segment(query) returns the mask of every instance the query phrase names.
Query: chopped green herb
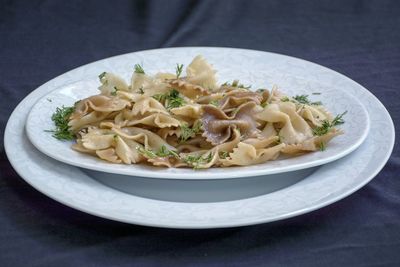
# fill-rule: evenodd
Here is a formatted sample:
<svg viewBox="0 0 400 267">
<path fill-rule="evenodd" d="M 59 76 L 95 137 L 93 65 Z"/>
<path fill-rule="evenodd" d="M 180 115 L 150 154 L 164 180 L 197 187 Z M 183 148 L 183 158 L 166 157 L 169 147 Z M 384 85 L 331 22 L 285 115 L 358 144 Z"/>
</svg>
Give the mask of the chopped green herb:
<svg viewBox="0 0 400 267">
<path fill-rule="evenodd" d="M 115 86 L 114 85 L 114 90 L 110 93 L 111 95 L 116 96 L 117 95 L 117 91 L 120 90 Z"/>
<path fill-rule="evenodd" d="M 137 151 L 143 155 L 148 158 L 167 157 L 172 157 L 179 158 L 178 152 L 167 149 L 165 145 L 162 145 L 158 151 L 154 151 L 150 149 L 145 149 L 145 148 L 140 146 L 136 147 Z"/>
<path fill-rule="evenodd" d="M 266 89 L 257 89 L 256 92 L 258 93 L 262 93 L 266 91 Z"/>
<path fill-rule="evenodd" d="M 346 111 L 344 112 L 343 113 L 336 116 L 332 121 L 332 125 L 335 126 L 342 124 L 346 121 L 343 120 L 343 116 L 348 112 Z"/>
<path fill-rule="evenodd" d="M 213 100 L 208 103 L 215 106 L 217 106 L 219 105 L 219 101 L 217 100 Z"/>
<path fill-rule="evenodd" d="M 176 64 L 176 77 L 179 78 L 182 73 L 183 69 L 183 66 L 185 65 L 181 64 Z"/>
<path fill-rule="evenodd" d="M 105 79 L 105 75 L 108 73 L 106 72 L 104 72 L 102 73 L 98 76 L 101 82 L 103 79 L 104 77 Z"/>
<path fill-rule="evenodd" d="M 164 102 L 165 100 L 166 95 L 164 94 L 158 94 L 151 96 L 158 101 L 160 102 Z"/>
<path fill-rule="evenodd" d="M 219 153 L 219 157 L 222 159 L 226 159 L 229 155 L 229 152 L 225 151 L 220 151 Z"/>
<path fill-rule="evenodd" d="M 195 169 L 196 169 L 200 168 L 200 164 L 203 164 L 208 163 L 212 160 L 213 156 L 212 153 L 209 153 L 208 155 L 204 157 L 201 155 L 198 156 L 190 155 L 184 158 L 183 157 L 183 161 L 190 165 L 191 166 Z"/>
<path fill-rule="evenodd" d="M 184 142 L 193 137 L 198 133 L 201 131 L 202 124 L 201 121 L 196 121 L 192 127 L 191 129 L 186 123 L 180 125 L 181 134 L 180 138 L 180 142 Z"/>
<path fill-rule="evenodd" d="M 161 103 L 164 103 L 164 106 L 169 110 L 173 108 L 179 107 L 183 105 L 184 105 L 185 101 L 184 100 L 176 89 L 172 89 L 169 93 L 162 94 L 158 94 L 151 96 L 155 99 Z"/>
<path fill-rule="evenodd" d="M 250 89 L 251 87 L 251 85 L 246 86 L 242 84 L 239 83 L 239 80 L 235 80 L 231 83 L 233 84 L 231 84 L 228 82 L 223 83 L 221 86 L 228 86 L 240 88 L 245 89 Z"/>
<path fill-rule="evenodd" d="M 134 67 L 134 72 L 137 73 L 141 74 L 145 74 L 145 71 L 144 71 L 142 66 L 139 64 L 135 64 Z"/>
<path fill-rule="evenodd" d="M 168 150 L 165 145 L 162 145 L 160 149 L 156 152 L 156 155 L 159 157 L 172 157 L 179 158 L 179 156 L 176 151 Z"/>
<path fill-rule="evenodd" d="M 156 158 L 157 156 L 153 151 L 149 149 L 145 149 L 145 148 L 141 146 L 137 146 L 136 148 L 138 152 L 148 158 Z"/>
<path fill-rule="evenodd" d="M 312 102 L 308 99 L 308 95 L 297 95 L 293 97 L 294 100 L 301 104 L 314 105 L 322 105 L 322 101 Z"/>
<path fill-rule="evenodd" d="M 53 134 L 52 136 L 59 140 L 73 140 L 74 138 L 74 134 L 70 131 L 68 123 L 69 122 L 69 118 L 74 111 L 75 107 L 66 107 L 62 106 L 61 108 L 57 107 L 56 111 L 53 114 L 51 118 L 54 123 L 56 127 L 54 130 L 50 130 L 47 132 L 52 132 Z"/>
<path fill-rule="evenodd" d="M 283 142 L 284 137 L 283 136 L 279 134 L 278 137 L 277 143 L 279 144 Z"/>
<path fill-rule="evenodd" d="M 265 108 L 268 104 L 269 103 L 265 102 L 260 104 L 261 106 L 261 107 Z"/>
<path fill-rule="evenodd" d="M 325 151 L 326 149 L 326 144 L 323 142 L 322 141 L 319 145 L 319 146 L 320 151 Z"/>
<path fill-rule="evenodd" d="M 168 95 L 166 98 L 167 104 L 166 103 L 166 107 L 169 111 L 169 109 L 176 108 L 181 106 L 185 103 L 183 98 L 181 97 L 180 96 L 179 92 L 175 89 L 173 89 Z"/>
<path fill-rule="evenodd" d="M 48 98 L 45 99 L 49 102 L 52 102 L 52 99 Z"/>
<path fill-rule="evenodd" d="M 282 97 L 281 100 L 283 102 L 287 102 L 291 100 L 286 96 L 284 97 Z"/>
<path fill-rule="evenodd" d="M 343 116 L 348 112 L 346 111 L 341 114 L 337 115 L 331 122 L 327 120 L 322 121 L 322 125 L 313 129 L 313 134 L 317 136 L 321 136 L 327 134 L 332 128 L 336 126 L 344 123 Z"/>
<path fill-rule="evenodd" d="M 143 86 L 142 85 L 139 89 L 138 93 L 140 94 L 144 94 Z"/>
<path fill-rule="evenodd" d="M 319 92 L 314 92 L 311 94 L 316 95 L 321 95 L 321 93 Z"/>
</svg>

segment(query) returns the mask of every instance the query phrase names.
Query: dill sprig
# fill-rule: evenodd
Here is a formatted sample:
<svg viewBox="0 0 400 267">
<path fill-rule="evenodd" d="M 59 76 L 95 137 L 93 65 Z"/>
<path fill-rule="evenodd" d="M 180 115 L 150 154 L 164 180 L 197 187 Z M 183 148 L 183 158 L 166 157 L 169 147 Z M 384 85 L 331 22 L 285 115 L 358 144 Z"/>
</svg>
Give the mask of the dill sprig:
<svg viewBox="0 0 400 267">
<path fill-rule="evenodd" d="M 140 94 L 144 94 L 144 90 L 142 85 L 140 88 L 139 86 L 138 93 Z"/>
<path fill-rule="evenodd" d="M 297 95 L 292 98 L 297 102 L 301 104 L 314 105 L 322 105 L 322 101 L 312 102 L 308 99 L 308 95 Z"/>
<path fill-rule="evenodd" d="M 167 149 L 165 145 L 162 145 L 158 151 L 154 151 L 150 149 L 146 149 L 143 147 L 139 146 L 136 148 L 138 152 L 148 158 L 167 157 L 172 157 L 179 158 L 179 156 L 177 152 L 172 150 Z"/>
<path fill-rule="evenodd" d="M 326 146 L 325 142 L 320 142 L 319 147 L 320 151 L 325 151 L 326 150 Z"/>
<path fill-rule="evenodd" d="M 240 88 L 245 89 L 250 89 L 251 87 L 251 85 L 246 86 L 240 83 L 239 84 L 239 80 L 234 80 L 232 83 L 226 82 L 221 85 L 224 86 L 228 86 Z"/>
<path fill-rule="evenodd" d="M 151 96 L 155 99 L 160 102 L 164 102 L 164 106 L 169 110 L 173 108 L 179 107 L 184 105 L 185 101 L 184 100 L 176 89 L 172 89 L 170 92 L 163 94 L 158 94 Z"/>
<path fill-rule="evenodd" d="M 119 90 L 115 85 L 113 89 L 115 89 L 110 93 L 112 96 L 116 96 L 117 95 L 117 91 Z"/>
<path fill-rule="evenodd" d="M 183 161 L 191 166 L 195 169 L 196 169 L 200 168 L 200 164 L 202 164 L 209 163 L 212 159 L 214 154 L 210 153 L 208 155 L 203 157 L 203 155 L 196 156 L 194 155 L 190 155 L 183 158 Z"/>
<path fill-rule="evenodd" d="M 54 123 L 56 128 L 53 130 L 48 130 L 48 132 L 52 132 L 53 134 L 52 136 L 59 140 L 73 140 L 74 138 L 74 134 L 70 131 L 68 123 L 69 122 L 69 118 L 74 111 L 75 107 L 66 107 L 62 106 L 61 108 L 57 107 L 55 112 L 52 114 L 51 118 Z"/>
<path fill-rule="evenodd" d="M 98 76 L 101 82 L 103 79 L 104 77 L 105 79 L 105 74 L 106 76 L 107 72 L 103 72 Z"/>
<path fill-rule="evenodd" d="M 183 98 L 182 98 L 179 93 L 176 89 L 172 89 L 174 90 L 171 90 L 169 94 L 168 94 L 166 98 L 166 103 L 167 101 L 166 107 L 168 110 L 174 108 L 182 106 L 185 103 Z"/>
<path fill-rule="evenodd" d="M 183 66 L 185 65 L 181 64 L 176 64 L 176 76 L 178 79 L 181 75 L 183 70 Z"/>
<path fill-rule="evenodd" d="M 322 125 L 313 129 L 313 134 L 317 136 L 321 136 L 327 134 L 332 128 L 336 126 L 344 123 L 343 116 L 348 112 L 346 111 L 341 114 L 337 115 L 332 121 L 324 120 L 322 123 Z"/>
<path fill-rule="evenodd" d="M 222 159 L 226 159 L 229 155 L 229 152 L 227 151 L 220 151 L 219 153 L 219 157 Z"/>
<path fill-rule="evenodd" d="M 215 106 L 217 106 L 219 105 L 219 101 L 217 100 L 213 100 L 208 103 Z"/>
<path fill-rule="evenodd" d="M 145 74 L 145 72 L 142 66 L 143 65 L 137 64 L 135 64 L 134 67 L 134 72 L 137 73 L 141 74 Z"/>
<path fill-rule="evenodd" d="M 180 142 L 184 142 L 191 138 L 195 137 L 197 133 L 199 133 L 200 132 L 202 128 L 202 124 L 201 121 L 196 121 L 191 128 L 190 126 L 189 128 L 188 124 L 184 123 L 180 125 L 181 134 L 180 137 Z"/>
</svg>

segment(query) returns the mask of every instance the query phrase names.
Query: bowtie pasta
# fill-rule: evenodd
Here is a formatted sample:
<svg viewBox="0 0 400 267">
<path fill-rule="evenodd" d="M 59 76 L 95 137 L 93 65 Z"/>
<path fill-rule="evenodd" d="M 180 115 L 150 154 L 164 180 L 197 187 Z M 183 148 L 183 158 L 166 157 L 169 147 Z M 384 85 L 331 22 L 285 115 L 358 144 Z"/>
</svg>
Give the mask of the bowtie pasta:
<svg viewBox="0 0 400 267">
<path fill-rule="evenodd" d="M 75 139 L 76 143 L 71 147 L 77 151 L 89 154 L 109 162 L 127 164 L 142 163 L 166 167 L 190 167 L 198 169 L 203 168 L 253 165 L 276 159 L 281 154 L 295 156 L 318 150 L 324 150 L 331 139 L 343 132 L 335 127 L 343 122 L 343 114 L 334 117 L 323 107 L 321 102 L 310 102 L 307 95 L 290 97 L 274 88 L 253 90 L 237 81 L 218 85 L 213 67 L 201 56 L 196 56 L 186 69 L 186 76 L 183 76 L 183 65 L 177 64 L 175 73 L 158 73 L 153 76 L 148 75 L 141 65 L 137 64 L 129 84 L 117 75 L 105 72 L 99 75 L 100 83 L 100 93 L 78 101 L 73 107 L 59 107 L 52 117 L 56 125 L 53 136 L 59 139 Z"/>
</svg>

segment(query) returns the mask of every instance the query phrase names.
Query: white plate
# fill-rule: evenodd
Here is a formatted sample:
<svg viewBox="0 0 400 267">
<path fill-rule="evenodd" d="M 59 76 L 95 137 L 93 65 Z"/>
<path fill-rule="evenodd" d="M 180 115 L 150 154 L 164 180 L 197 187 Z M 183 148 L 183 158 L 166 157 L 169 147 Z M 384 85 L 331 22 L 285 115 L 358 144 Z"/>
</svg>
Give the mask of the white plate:
<svg viewBox="0 0 400 267">
<path fill-rule="evenodd" d="M 240 226 L 274 221 L 302 214 L 328 205 L 349 195 L 370 181 L 381 169 L 388 160 L 394 145 L 394 126 L 389 114 L 382 104 L 366 89 L 340 74 L 318 65 L 295 58 L 269 53 L 245 50 L 224 49 L 232 52 L 251 53 L 260 53 L 275 63 L 276 67 L 298 76 L 308 75 L 307 79 L 318 79 L 339 86 L 351 83 L 348 93 L 357 97 L 369 111 L 371 123 L 371 130 L 365 142 L 353 153 L 343 158 L 320 167 L 308 177 L 293 185 L 269 194 L 230 201 L 198 203 L 163 201 L 127 194 L 104 185 L 91 178 L 80 169 L 52 160 L 36 150 L 27 139 L 24 129 L 24 124 L 30 109 L 36 101 L 48 93 L 54 88 L 62 86 L 57 79 L 52 80 L 40 87 L 23 100 L 11 115 L 5 131 L 5 149 L 11 163 L 20 176 L 39 191 L 56 200 L 69 206 L 94 215 L 119 221 L 144 225 L 179 228 L 210 228 Z M 90 64 L 68 72 L 69 83 L 73 82 L 72 78 L 80 80 L 88 75 L 94 75 L 98 72 Z M 184 48 L 189 53 L 201 53 L 211 50 L 219 50 L 215 48 Z M 104 60 L 104 64 L 112 65 L 118 57 Z M 172 188 L 176 180 L 163 180 L 171 182 Z"/>
<path fill-rule="evenodd" d="M 177 61 L 187 64 L 198 52 L 188 53 L 189 49 L 170 49 L 166 50 L 156 50 L 134 53 L 121 56 L 112 60 L 101 61 L 90 64 L 91 71 L 98 70 L 95 75 L 89 74 L 76 82 L 68 84 L 68 80 L 73 77 L 69 74 L 62 75 L 56 79 L 65 84 L 59 87 L 54 87 L 54 90 L 40 99 L 34 106 L 29 114 L 26 126 L 28 136 L 33 145 L 48 156 L 68 164 L 89 169 L 111 173 L 157 178 L 192 179 L 215 179 L 245 177 L 279 173 L 307 168 L 328 163 L 344 156 L 355 150 L 366 138 L 369 128 L 369 121 L 368 114 L 363 106 L 357 99 L 346 92 L 354 85 L 350 81 L 337 87 L 335 83 L 327 85 L 309 79 L 299 78 L 286 72 L 277 71 L 275 62 L 269 58 L 268 54 L 251 51 L 218 49 L 208 49 L 201 52 L 219 71 L 219 81 L 232 80 L 239 77 L 244 84 L 252 84 L 253 88 L 270 87 L 275 83 L 284 92 L 290 95 L 308 95 L 314 100 L 321 100 L 327 108 L 335 114 L 347 111 L 345 118 L 346 124 L 339 126 L 344 130 L 345 134 L 334 139 L 323 152 L 317 152 L 287 159 L 280 159 L 253 166 L 221 168 L 216 168 L 205 170 L 194 170 L 186 168 L 169 169 L 138 164 L 128 165 L 109 163 L 92 156 L 74 151 L 70 147 L 73 142 L 64 142 L 53 138 L 47 130 L 54 128 L 54 124 L 51 120 L 51 114 L 60 106 L 72 106 L 76 101 L 98 93 L 98 74 L 104 71 L 113 71 L 121 74 L 127 79 L 131 75 L 133 64 L 141 62 L 148 73 L 154 73 L 165 70 L 173 71 Z M 321 95 L 311 95 L 316 92 Z M 313 74 L 310 69 L 309 75 Z"/>
</svg>

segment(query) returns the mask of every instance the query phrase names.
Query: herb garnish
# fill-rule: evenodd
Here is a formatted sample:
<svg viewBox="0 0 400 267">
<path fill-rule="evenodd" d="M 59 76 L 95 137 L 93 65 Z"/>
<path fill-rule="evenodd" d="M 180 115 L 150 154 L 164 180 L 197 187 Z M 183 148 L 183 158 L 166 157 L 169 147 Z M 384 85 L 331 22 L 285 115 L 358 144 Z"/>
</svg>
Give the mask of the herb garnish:
<svg viewBox="0 0 400 267">
<path fill-rule="evenodd" d="M 135 64 L 134 67 L 134 72 L 137 73 L 141 74 L 145 74 L 145 71 L 144 71 L 142 66 L 139 64 Z"/>
<path fill-rule="evenodd" d="M 111 95 L 116 96 L 117 95 L 117 91 L 120 90 L 115 86 L 114 85 L 114 90 L 110 93 Z"/>
<path fill-rule="evenodd" d="M 332 128 L 336 126 L 344 123 L 343 116 L 348 112 L 346 111 L 341 114 L 337 115 L 330 123 L 328 120 L 324 120 L 322 123 L 322 125 L 313 129 L 313 134 L 317 136 L 321 136 L 328 133 Z"/>
<path fill-rule="evenodd" d="M 325 142 L 320 142 L 319 147 L 320 151 L 325 151 L 326 147 L 326 146 Z"/>
<path fill-rule="evenodd" d="M 69 118 L 74 111 L 75 107 L 66 107 L 62 106 L 61 108 L 57 107 L 56 111 L 53 114 L 51 118 L 54 123 L 56 127 L 54 130 L 49 130 L 46 132 L 52 132 L 53 134 L 52 136 L 59 140 L 73 140 L 74 138 L 74 134 L 70 131 L 68 123 L 69 122 Z"/>
<path fill-rule="evenodd" d="M 308 99 L 308 95 L 297 95 L 293 97 L 294 100 L 301 104 L 314 105 L 322 105 L 322 101 L 312 102 Z"/>
<path fill-rule="evenodd" d="M 213 100 L 208 103 L 215 106 L 217 106 L 219 105 L 219 101 L 217 100 Z"/>
<path fill-rule="evenodd" d="M 196 121 L 191 128 L 185 123 L 180 125 L 181 134 L 180 137 L 180 142 L 184 142 L 193 137 L 198 133 L 201 131 L 202 124 L 201 121 Z"/>
<path fill-rule="evenodd" d="M 146 149 L 143 147 L 139 146 L 136 148 L 138 152 L 148 158 L 167 157 L 172 157 L 179 158 L 179 156 L 177 152 L 172 150 L 167 149 L 165 145 L 162 145 L 158 151 L 154 151 L 150 149 Z"/>
<path fill-rule="evenodd" d="M 219 153 L 219 157 L 222 159 L 226 159 L 229 155 L 229 152 L 225 151 L 220 151 Z"/>
<path fill-rule="evenodd" d="M 284 97 L 282 97 L 281 100 L 283 102 L 287 102 L 291 100 L 286 96 Z"/>
<path fill-rule="evenodd" d="M 177 79 L 179 78 L 182 73 L 183 69 L 183 66 L 185 65 L 181 64 L 176 64 L 176 75 Z"/>
<path fill-rule="evenodd" d="M 105 75 L 108 73 L 104 72 L 102 73 L 98 76 L 101 82 L 103 79 L 104 77 L 105 79 Z"/>
<path fill-rule="evenodd" d="M 144 94 L 144 90 L 142 85 L 139 89 L 138 93 L 140 94 Z"/>
<path fill-rule="evenodd" d="M 198 169 L 200 164 L 209 163 L 212 159 L 214 154 L 210 153 L 208 155 L 204 157 L 201 155 L 198 156 L 190 155 L 184 158 L 183 157 L 183 161 L 190 165 L 191 166 L 195 169 Z"/>
<path fill-rule="evenodd" d="M 251 87 L 251 85 L 246 86 L 242 84 L 239 83 L 239 80 L 234 80 L 231 84 L 228 82 L 223 83 L 222 86 L 228 86 L 240 88 L 245 89 L 250 89 Z"/>
<path fill-rule="evenodd" d="M 179 91 L 175 90 L 177 89 L 173 89 L 168 93 L 162 94 L 158 94 L 151 96 L 155 99 L 160 102 L 164 102 L 165 107 L 169 110 L 173 108 L 179 107 L 183 105 L 185 103 L 184 99 L 180 96 Z"/>
</svg>

